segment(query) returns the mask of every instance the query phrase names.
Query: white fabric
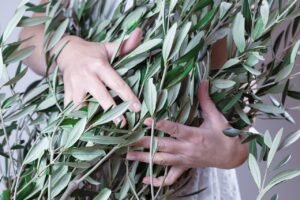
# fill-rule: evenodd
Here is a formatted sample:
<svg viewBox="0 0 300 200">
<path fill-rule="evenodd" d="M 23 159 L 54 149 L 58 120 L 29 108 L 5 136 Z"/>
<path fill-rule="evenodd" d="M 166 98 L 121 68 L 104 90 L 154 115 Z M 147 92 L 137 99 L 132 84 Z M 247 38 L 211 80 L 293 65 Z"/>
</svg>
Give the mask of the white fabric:
<svg viewBox="0 0 300 200">
<path fill-rule="evenodd" d="M 189 200 L 241 200 L 238 182 L 235 169 L 228 170 L 215 168 L 205 168 L 203 169 L 192 169 L 191 174 L 191 179 L 185 187 L 181 191 L 177 192 L 175 196 L 181 196 L 185 194 L 190 194 L 194 192 L 198 191 L 204 188 L 207 188 L 202 192 L 188 197 L 180 198 L 172 197 L 172 200 L 180 199 Z M 112 0 L 109 3 L 111 8 L 114 9 L 116 0 Z M 107 16 L 111 15 L 112 13 L 107 13 Z"/>
</svg>

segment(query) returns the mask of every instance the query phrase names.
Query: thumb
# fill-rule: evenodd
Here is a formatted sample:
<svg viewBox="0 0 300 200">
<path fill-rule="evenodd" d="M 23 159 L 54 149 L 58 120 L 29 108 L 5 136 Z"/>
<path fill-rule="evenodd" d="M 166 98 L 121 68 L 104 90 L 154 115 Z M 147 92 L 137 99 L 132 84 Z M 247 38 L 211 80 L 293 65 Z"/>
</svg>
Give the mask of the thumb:
<svg viewBox="0 0 300 200">
<path fill-rule="evenodd" d="M 141 42 L 142 38 L 142 31 L 140 28 L 136 28 L 131 34 L 129 38 L 123 41 L 120 47 L 119 55 L 121 56 L 125 54 L 127 54 L 134 50 L 137 46 L 138 47 Z M 119 46 L 119 42 L 111 42 L 103 44 L 105 45 L 109 58 L 111 58 Z"/>
<path fill-rule="evenodd" d="M 220 114 L 214 103 L 211 99 L 209 95 L 209 81 L 205 80 L 203 80 L 200 85 L 198 89 L 198 98 L 202 112 L 204 119 L 215 119 Z"/>
</svg>

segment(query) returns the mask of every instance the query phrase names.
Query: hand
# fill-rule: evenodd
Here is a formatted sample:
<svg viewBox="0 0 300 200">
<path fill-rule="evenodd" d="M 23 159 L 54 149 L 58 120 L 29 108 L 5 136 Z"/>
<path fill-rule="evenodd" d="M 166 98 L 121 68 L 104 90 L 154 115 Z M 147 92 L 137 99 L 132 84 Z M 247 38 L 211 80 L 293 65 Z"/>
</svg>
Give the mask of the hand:
<svg viewBox="0 0 300 200">
<path fill-rule="evenodd" d="M 153 155 L 153 163 L 166 166 L 172 166 L 166 177 L 153 178 L 153 185 L 157 187 L 161 186 L 172 185 L 184 172 L 190 168 L 208 167 L 229 168 L 233 168 L 238 166 L 246 160 L 248 153 L 247 145 L 242 145 L 239 137 L 231 138 L 224 135 L 222 131 L 230 126 L 228 122 L 225 118 L 217 109 L 215 105 L 209 96 L 208 87 L 209 85 L 207 81 L 202 81 L 201 85 L 198 92 L 198 96 L 203 115 L 204 120 L 200 127 L 191 127 L 165 120 L 160 121 L 156 123 L 156 129 L 164 132 L 170 135 L 172 137 L 164 137 L 156 138 L 158 147 L 158 152 Z M 127 160 L 134 160 L 149 163 L 149 152 L 132 151 L 127 154 Z M 131 146 L 139 146 L 148 149 L 150 148 L 150 136 L 145 136 Z M 147 118 L 144 123 L 148 126 L 150 126 L 154 123 L 153 119 Z M 150 184 L 151 181 L 151 177 L 145 177 L 142 181 L 146 184 Z"/>
<path fill-rule="evenodd" d="M 132 111 L 136 112 L 140 111 L 141 106 L 140 102 L 128 85 L 126 83 L 112 67 L 110 64 L 110 60 L 117 49 L 119 45 L 115 42 L 111 43 L 103 43 L 89 42 L 75 36 L 66 36 L 63 40 L 67 40 L 69 42 L 58 57 L 57 62 L 61 71 L 62 71 L 64 83 L 65 95 L 64 101 L 66 106 L 71 101 L 73 101 L 75 105 L 80 105 L 88 93 L 92 95 L 99 103 L 104 110 L 105 110 L 117 104 L 111 96 L 106 87 L 108 87 L 116 92 L 116 93 L 123 101 L 130 101 L 130 105 L 129 107 Z M 130 52 L 136 48 L 140 43 L 142 35 L 142 31 L 140 29 L 136 29 L 127 40 L 124 41 L 121 46 L 119 55 L 121 56 Z M 117 124 L 122 120 L 122 127 L 126 124 L 125 117 L 121 116 L 114 120 Z"/>
</svg>

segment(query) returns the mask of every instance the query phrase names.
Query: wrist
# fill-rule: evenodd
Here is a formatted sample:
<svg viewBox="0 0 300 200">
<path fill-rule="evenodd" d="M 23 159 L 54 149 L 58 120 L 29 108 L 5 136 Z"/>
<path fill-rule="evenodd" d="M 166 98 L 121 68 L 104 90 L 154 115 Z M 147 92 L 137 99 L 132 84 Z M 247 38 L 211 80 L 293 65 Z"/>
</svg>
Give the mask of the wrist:
<svg viewBox="0 0 300 200">
<path fill-rule="evenodd" d="M 70 43 L 75 41 L 81 38 L 77 37 L 79 36 L 68 35 L 64 35 L 61 40 L 55 45 L 53 49 L 51 49 L 50 53 L 50 57 L 54 56 L 54 64 L 59 67 L 60 71 L 63 72 L 64 70 L 64 66 L 65 66 L 64 62 L 65 58 L 65 53 L 69 51 L 68 50 Z"/>
</svg>

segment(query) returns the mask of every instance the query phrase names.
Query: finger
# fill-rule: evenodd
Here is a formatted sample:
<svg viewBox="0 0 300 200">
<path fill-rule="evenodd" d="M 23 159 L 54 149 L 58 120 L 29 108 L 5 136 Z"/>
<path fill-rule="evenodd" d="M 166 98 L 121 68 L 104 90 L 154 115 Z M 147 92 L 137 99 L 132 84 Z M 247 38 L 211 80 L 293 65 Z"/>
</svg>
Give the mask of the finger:
<svg viewBox="0 0 300 200">
<path fill-rule="evenodd" d="M 121 56 L 125 54 L 129 53 L 135 49 L 141 42 L 142 36 L 142 31 L 140 28 L 136 28 L 131 34 L 129 38 L 123 41 L 120 47 L 120 50 L 119 55 Z M 111 58 L 119 46 L 119 42 L 113 42 L 109 43 L 104 43 L 105 46 L 108 54 L 109 58 Z"/>
<path fill-rule="evenodd" d="M 166 177 L 162 176 L 155 178 L 153 178 L 153 185 L 156 187 L 164 186 L 168 186 L 173 185 L 184 172 L 188 170 L 188 168 L 176 166 L 172 166 Z M 151 184 L 151 178 L 152 177 L 148 176 L 143 179 L 143 183 L 149 185 Z"/>
<path fill-rule="evenodd" d="M 185 138 L 189 137 L 189 133 L 188 135 L 187 133 L 191 132 L 190 127 L 174 122 L 173 122 L 166 120 L 162 120 L 158 122 L 157 121 L 155 128 L 158 130 L 166 133 L 173 137 L 178 138 Z M 144 124 L 148 126 L 152 126 L 153 120 L 154 119 L 148 118 L 144 121 Z"/>
<path fill-rule="evenodd" d="M 72 100 L 72 91 L 71 87 L 67 84 L 65 82 L 64 87 L 64 107 L 68 107 L 67 106 Z"/>
<path fill-rule="evenodd" d="M 76 107 L 78 109 L 86 105 L 86 101 L 85 103 L 84 100 L 86 96 L 87 93 L 84 90 L 80 89 L 76 89 L 78 90 L 73 89 L 72 91 L 74 91 L 72 95 L 73 100 L 74 104 Z"/>
<path fill-rule="evenodd" d="M 172 153 L 177 153 L 181 152 L 183 148 L 182 146 L 182 142 L 180 142 L 173 138 L 159 137 L 154 138 L 157 140 L 157 150 L 161 152 Z M 150 150 L 151 138 L 150 136 L 145 136 L 142 138 L 129 146 L 134 146 L 143 147 Z"/>
<path fill-rule="evenodd" d="M 160 153 L 155 153 L 152 160 L 154 164 L 166 166 L 175 165 L 179 165 L 181 162 L 178 156 L 168 153 L 158 152 Z M 131 160 L 138 161 L 146 163 L 150 163 L 150 153 L 147 152 L 131 151 L 127 153 L 126 159 Z"/>
<path fill-rule="evenodd" d="M 211 99 L 209 95 L 209 83 L 206 79 L 205 81 L 202 81 L 199 88 L 198 89 L 198 99 L 203 113 L 202 113 L 204 118 L 213 120 L 217 118 L 216 117 L 220 115 L 220 113 L 216 107 L 214 102 Z"/>
<path fill-rule="evenodd" d="M 95 78 L 90 78 L 90 83 L 89 92 L 99 103 L 101 107 L 105 110 L 115 106 L 116 104 L 114 100 L 109 93 L 103 83 L 99 79 Z M 120 122 L 121 123 L 121 127 L 123 127 L 126 125 L 126 121 L 124 117 L 122 115 L 113 120 L 117 126 Z"/>
<path fill-rule="evenodd" d="M 115 91 L 120 98 L 124 101 L 128 101 L 130 102 L 130 106 L 128 107 L 133 111 L 138 113 L 141 109 L 141 104 L 139 100 L 131 89 L 128 85 L 119 75 L 107 62 L 105 67 L 104 65 L 98 73 L 97 73 L 100 79 L 110 88 Z"/>
</svg>

